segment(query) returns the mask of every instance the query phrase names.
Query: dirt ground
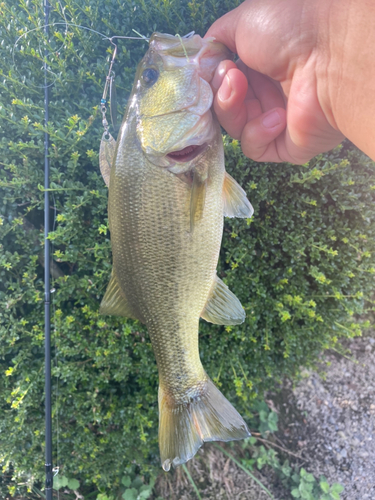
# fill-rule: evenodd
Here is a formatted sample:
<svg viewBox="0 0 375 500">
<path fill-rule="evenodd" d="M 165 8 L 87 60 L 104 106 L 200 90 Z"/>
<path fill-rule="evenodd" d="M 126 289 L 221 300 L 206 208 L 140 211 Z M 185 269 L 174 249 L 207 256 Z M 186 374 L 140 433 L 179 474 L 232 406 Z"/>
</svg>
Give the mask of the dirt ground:
<svg viewBox="0 0 375 500">
<path fill-rule="evenodd" d="M 375 499 L 375 332 L 365 337 L 354 339 L 343 344 L 350 353 L 344 355 L 329 351 L 322 356 L 322 361 L 316 371 L 304 372 L 302 380 L 293 388 L 290 382 L 286 381 L 280 393 L 267 395 L 267 400 L 272 408 L 279 413 L 279 429 L 275 441 L 278 445 L 299 456 L 300 460 L 288 454 L 282 455 L 317 476 L 324 475 L 330 484 L 338 481 L 346 488 L 340 497 L 344 500 L 366 500 Z M 262 500 L 269 497 L 261 487 L 213 445 L 209 444 L 187 465 L 199 489 L 202 499 L 207 500 Z M 166 500 L 197 500 L 196 495 L 182 469 L 178 469 L 173 476 L 169 475 L 160 478 L 158 482 L 158 493 Z M 253 471 L 257 477 L 272 493 L 276 500 L 285 500 L 291 497 L 282 488 L 272 470 Z"/>
<path fill-rule="evenodd" d="M 310 471 L 317 476 L 324 474 L 330 482 L 338 482 L 346 487 L 341 497 L 346 500 L 360 500 L 375 499 L 375 334 L 371 337 L 357 338 L 346 344 L 352 354 L 347 358 L 335 353 L 329 352 L 324 357 L 324 361 L 331 362 L 330 366 L 321 364 L 326 373 L 324 377 L 316 372 L 308 373 L 306 377 L 293 391 L 293 398 L 297 407 L 307 421 L 307 426 L 301 426 L 297 431 L 302 456 L 306 458 Z M 293 436 L 293 431 L 289 434 Z"/>
</svg>

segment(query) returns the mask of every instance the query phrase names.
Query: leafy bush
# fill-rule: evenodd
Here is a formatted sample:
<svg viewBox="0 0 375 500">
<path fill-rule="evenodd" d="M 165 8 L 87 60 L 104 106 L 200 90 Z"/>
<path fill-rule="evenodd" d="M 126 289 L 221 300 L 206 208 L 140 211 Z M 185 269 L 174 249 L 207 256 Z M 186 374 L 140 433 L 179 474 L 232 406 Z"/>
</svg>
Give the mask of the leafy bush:
<svg viewBox="0 0 375 500">
<path fill-rule="evenodd" d="M 42 53 L 47 46 L 50 71 L 50 108 L 51 214 L 53 222 L 51 229 L 53 292 L 52 319 L 54 364 L 53 373 L 54 463 L 60 466 L 63 477 L 96 484 L 99 489 L 118 488 L 126 466 L 140 463 L 148 485 L 147 473 L 158 464 L 157 433 L 157 370 L 147 331 L 139 322 L 98 315 L 98 308 L 111 272 L 111 255 L 106 212 L 107 192 L 98 170 L 98 150 L 102 130 L 98 108 L 113 47 L 95 33 L 72 26 L 51 27 L 50 41 L 45 45 L 42 29 L 22 37 L 14 48 L 16 38 L 44 24 L 40 2 L 22 0 L 0 4 L 1 55 L 3 63 L 0 72 L 0 145 L 1 155 L 0 192 L 0 464 L 14 475 L 16 481 L 30 484 L 43 477 L 44 304 L 43 269 L 43 157 L 44 149 Z M 245 418 L 251 416 L 252 400 L 284 376 L 296 374 L 300 366 L 314 363 L 321 350 L 335 345 L 339 337 L 353 336 L 361 333 L 354 316 L 362 311 L 372 291 L 375 269 L 374 254 L 375 228 L 373 207 L 375 195 L 375 164 L 349 145 L 318 157 L 305 166 L 257 164 L 243 157 L 238 142 L 225 137 L 226 167 L 247 191 L 255 210 L 252 220 L 226 220 L 218 273 L 243 303 L 248 315 L 245 324 L 226 328 L 201 322 L 200 336 L 201 357 L 208 372 Z M 190 2 L 147 0 L 114 2 L 110 0 L 65 0 L 65 17 L 72 23 L 86 26 L 108 35 L 131 35 L 132 27 L 146 36 L 155 31 L 184 34 L 194 29 L 202 35 L 216 17 L 237 5 L 235 1 L 194 0 Z M 119 102 L 124 107 L 133 79 L 135 65 L 147 49 L 144 41 L 119 41 L 119 53 L 115 68 Z M 59 3 L 53 2 L 52 21 L 63 22 Z"/>
</svg>

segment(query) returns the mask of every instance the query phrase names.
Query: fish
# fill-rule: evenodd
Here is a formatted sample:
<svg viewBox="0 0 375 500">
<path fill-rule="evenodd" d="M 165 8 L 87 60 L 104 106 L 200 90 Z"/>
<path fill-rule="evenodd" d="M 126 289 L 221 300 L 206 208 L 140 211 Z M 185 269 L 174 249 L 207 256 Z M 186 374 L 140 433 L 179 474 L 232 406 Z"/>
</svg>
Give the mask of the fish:
<svg viewBox="0 0 375 500">
<path fill-rule="evenodd" d="M 244 190 L 225 170 L 223 144 L 220 127 L 212 109 L 213 97 L 210 81 L 219 62 L 232 56 L 227 48 L 213 39 L 203 39 L 194 33 L 184 36 L 154 33 L 149 40 L 149 48 L 138 66 L 122 124 L 116 141 L 107 131 L 103 136 L 99 154 L 101 172 L 109 189 L 108 212 L 113 261 L 111 278 L 100 306 L 100 313 L 136 319 L 145 324 L 150 336 L 159 374 L 158 404 L 159 408 L 159 447 L 162 467 L 165 471 L 191 460 L 204 442 L 244 439 L 250 435 L 246 422 L 214 384 L 203 367 L 199 354 L 198 335 L 200 318 L 218 325 L 236 325 L 245 321 L 245 312 L 239 300 L 216 274 L 223 231 L 223 217 L 251 218 L 253 210 Z"/>
</svg>

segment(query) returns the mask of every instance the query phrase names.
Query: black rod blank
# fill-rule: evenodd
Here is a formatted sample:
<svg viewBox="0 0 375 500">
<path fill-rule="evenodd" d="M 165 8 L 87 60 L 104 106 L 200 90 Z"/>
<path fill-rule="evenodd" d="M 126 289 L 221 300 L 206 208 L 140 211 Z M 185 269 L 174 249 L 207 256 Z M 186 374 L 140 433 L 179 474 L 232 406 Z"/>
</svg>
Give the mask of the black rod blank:
<svg viewBox="0 0 375 500">
<path fill-rule="evenodd" d="M 44 153 L 45 157 L 44 204 L 44 226 L 45 240 L 44 265 L 45 297 L 45 476 L 45 490 L 46 500 L 52 500 L 53 492 L 52 451 L 52 421 L 51 398 L 51 346 L 50 323 L 50 245 L 48 237 L 50 224 L 49 199 L 49 159 L 48 155 L 49 145 L 49 135 L 47 131 L 48 121 L 49 91 L 47 77 L 47 62 L 48 50 L 46 46 L 44 56 L 44 95 L 45 117 L 45 128 Z M 48 0 L 44 0 L 45 28 L 46 42 L 48 38 L 49 8 Z"/>
</svg>

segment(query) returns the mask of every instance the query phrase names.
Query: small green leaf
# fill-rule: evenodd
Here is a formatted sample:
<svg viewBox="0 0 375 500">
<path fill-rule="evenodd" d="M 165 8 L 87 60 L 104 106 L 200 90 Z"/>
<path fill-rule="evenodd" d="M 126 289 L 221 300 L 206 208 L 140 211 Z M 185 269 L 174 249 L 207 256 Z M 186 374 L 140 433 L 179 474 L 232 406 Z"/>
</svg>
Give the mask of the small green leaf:
<svg viewBox="0 0 375 500">
<path fill-rule="evenodd" d="M 138 492 L 135 488 L 132 488 L 128 489 L 123 493 L 122 498 L 125 500 L 137 500 Z"/>
<path fill-rule="evenodd" d="M 299 490 L 296 488 L 291 491 L 291 495 L 295 498 L 300 498 L 301 496 Z"/>
<path fill-rule="evenodd" d="M 310 482 L 314 482 L 315 480 L 314 476 L 310 473 L 308 473 L 304 478 L 305 481 Z"/>
<path fill-rule="evenodd" d="M 330 488 L 328 483 L 324 481 L 322 481 L 318 484 L 320 484 L 320 488 L 322 489 L 323 493 L 329 493 Z"/>
<path fill-rule="evenodd" d="M 79 488 L 80 484 L 78 480 L 73 478 L 68 480 L 67 487 L 72 490 L 77 490 Z"/>
<path fill-rule="evenodd" d="M 330 494 L 323 494 L 320 498 L 319 500 L 332 500 L 332 496 L 331 498 Z"/>
<path fill-rule="evenodd" d="M 130 486 L 131 482 L 131 478 L 128 476 L 123 476 L 121 482 L 124 486 L 128 488 Z"/>
<path fill-rule="evenodd" d="M 269 427 L 272 432 L 276 432 L 278 429 L 278 417 L 277 413 L 272 411 L 269 415 L 268 418 L 268 423 Z"/>
<path fill-rule="evenodd" d="M 268 412 L 267 412 L 263 410 L 262 409 L 259 413 L 259 417 L 261 422 L 267 423 L 268 421 Z"/>
<path fill-rule="evenodd" d="M 282 466 L 281 470 L 284 475 L 288 477 L 290 476 L 292 470 L 290 466 L 289 467 L 289 462 L 286 460 Z"/>
<path fill-rule="evenodd" d="M 64 476 L 60 476 L 58 475 L 54 478 L 53 483 L 53 489 L 58 490 L 63 487 L 66 487 L 68 483 L 69 479 Z"/>
<path fill-rule="evenodd" d="M 137 476 L 133 481 L 131 484 L 132 489 L 133 488 L 140 489 L 140 487 L 144 485 L 144 483 L 141 477 L 139 476 Z"/>
<path fill-rule="evenodd" d="M 295 472 L 292 476 L 292 479 L 294 483 L 299 484 L 300 480 L 300 476 L 296 473 Z"/>
<path fill-rule="evenodd" d="M 156 478 L 155 477 L 151 477 L 149 482 L 149 486 L 152 490 L 153 489 L 156 481 Z"/>
<path fill-rule="evenodd" d="M 304 490 L 302 494 L 301 492 L 301 498 L 303 498 L 305 500 L 315 500 L 314 497 L 310 491 L 306 490 Z"/>
<path fill-rule="evenodd" d="M 339 494 L 345 490 L 344 486 L 339 483 L 333 483 L 333 485 L 331 487 L 331 492 L 339 493 Z"/>
<path fill-rule="evenodd" d="M 147 499 L 149 498 L 152 492 L 152 489 L 148 488 L 140 492 L 137 498 L 140 500 Z"/>
<path fill-rule="evenodd" d="M 314 485 L 311 483 L 306 482 L 303 480 L 302 480 L 299 486 L 299 490 L 301 494 L 302 498 L 309 498 L 309 496 L 312 490 Z"/>
</svg>

